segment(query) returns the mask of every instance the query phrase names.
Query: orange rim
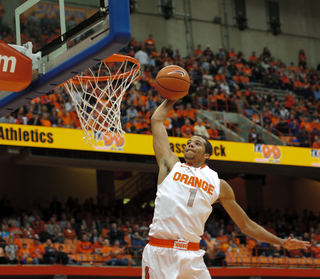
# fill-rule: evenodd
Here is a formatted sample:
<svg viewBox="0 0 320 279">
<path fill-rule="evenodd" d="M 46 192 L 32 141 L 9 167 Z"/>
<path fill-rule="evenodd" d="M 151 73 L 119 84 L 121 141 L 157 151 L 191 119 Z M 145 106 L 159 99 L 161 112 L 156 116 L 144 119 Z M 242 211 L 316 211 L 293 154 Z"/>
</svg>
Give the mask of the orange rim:
<svg viewBox="0 0 320 279">
<path fill-rule="evenodd" d="M 102 62 L 123 62 L 128 61 L 134 63 L 137 67 L 130 71 L 129 72 L 117 74 L 109 76 L 96 76 L 98 77 L 92 76 L 79 76 L 77 75 L 71 79 L 73 82 L 79 84 L 79 83 L 83 83 L 89 81 L 106 81 L 112 79 L 118 79 L 128 77 L 128 76 L 136 74 L 140 69 L 140 63 L 135 58 L 128 56 L 117 54 L 113 54 L 113 55 L 101 61 Z"/>
</svg>

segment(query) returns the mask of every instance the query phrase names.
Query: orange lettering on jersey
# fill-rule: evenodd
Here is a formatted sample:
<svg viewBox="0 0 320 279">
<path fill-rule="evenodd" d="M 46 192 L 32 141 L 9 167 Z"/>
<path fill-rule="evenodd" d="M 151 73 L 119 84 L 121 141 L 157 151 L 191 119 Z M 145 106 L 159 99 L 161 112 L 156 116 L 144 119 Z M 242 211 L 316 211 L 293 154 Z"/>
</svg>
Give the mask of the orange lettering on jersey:
<svg viewBox="0 0 320 279">
<path fill-rule="evenodd" d="M 215 187 L 214 186 L 210 184 L 207 191 L 208 194 L 213 195 L 213 190 Z"/>
<path fill-rule="evenodd" d="M 189 180 L 187 184 L 188 185 L 194 186 L 194 182 L 195 178 L 196 177 L 192 176 L 189 178 Z"/>
<path fill-rule="evenodd" d="M 202 180 L 196 177 L 195 179 L 195 183 L 194 187 L 196 187 L 201 188 L 202 182 Z"/>
<path fill-rule="evenodd" d="M 182 182 L 186 184 L 187 184 L 187 183 L 189 176 L 185 174 L 183 174 L 180 180 L 180 182 Z"/>
<path fill-rule="evenodd" d="M 174 174 L 173 180 L 178 181 L 180 179 L 181 175 L 181 173 L 177 172 Z"/>
<path fill-rule="evenodd" d="M 203 181 L 202 185 L 202 189 L 205 191 L 207 191 L 208 187 L 209 184 L 205 181 Z"/>
<path fill-rule="evenodd" d="M 194 176 L 190 176 L 186 174 L 182 174 L 178 172 L 176 172 L 173 177 L 174 182 L 175 181 L 179 181 L 187 185 L 189 185 L 195 187 L 200 188 L 208 193 L 208 194 L 213 195 L 213 190 L 215 187 L 207 182 Z"/>
</svg>

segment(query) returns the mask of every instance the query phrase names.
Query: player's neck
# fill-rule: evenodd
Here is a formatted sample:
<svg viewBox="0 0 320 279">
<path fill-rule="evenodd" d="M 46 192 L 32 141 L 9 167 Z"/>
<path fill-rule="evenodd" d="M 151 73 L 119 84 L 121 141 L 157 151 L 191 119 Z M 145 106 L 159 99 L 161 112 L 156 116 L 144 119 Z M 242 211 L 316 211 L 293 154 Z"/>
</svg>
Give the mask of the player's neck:
<svg viewBox="0 0 320 279">
<path fill-rule="evenodd" d="M 204 165 L 205 163 L 202 161 L 198 162 L 200 161 L 190 160 L 185 160 L 186 164 L 189 164 L 187 165 L 191 166 L 195 168 L 198 168 Z"/>
</svg>

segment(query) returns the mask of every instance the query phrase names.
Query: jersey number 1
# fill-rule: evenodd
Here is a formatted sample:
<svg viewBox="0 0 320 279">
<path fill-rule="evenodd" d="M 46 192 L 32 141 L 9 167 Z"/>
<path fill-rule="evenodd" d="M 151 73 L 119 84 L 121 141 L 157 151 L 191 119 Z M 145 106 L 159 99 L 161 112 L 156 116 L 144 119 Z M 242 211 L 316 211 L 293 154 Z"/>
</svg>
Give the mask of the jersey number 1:
<svg viewBox="0 0 320 279">
<path fill-rule="evenodd" d="M 192 207 L 193 205 L 194 200 L 197 192 L 197 189 L 190 189 L 190 194 L 191 192 L 187 205 L 188 206 Z"/>
</svg>

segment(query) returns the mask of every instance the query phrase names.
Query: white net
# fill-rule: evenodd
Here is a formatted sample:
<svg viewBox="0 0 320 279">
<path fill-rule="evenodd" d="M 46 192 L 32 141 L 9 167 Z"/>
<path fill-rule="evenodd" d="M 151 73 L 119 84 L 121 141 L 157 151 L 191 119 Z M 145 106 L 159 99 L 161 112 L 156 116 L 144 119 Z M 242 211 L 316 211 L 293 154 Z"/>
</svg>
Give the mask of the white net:
<svg viewBox="0 0 320 279">
<path fill-rule="evenodd" d="M 78 115 L 84 135 L 84 140 L 93 147 L 97 146 L 97 142 L 101 140 L 106 133 L 113 133 L 121 136 L 125 133 L 122 129 L 120 107 L 122 99 L 128 88 L 133 81 L 137 79 L 140 74 L 140 66 L 137 60 L 128 57 L 115 55 L 112 56 L 95 67 L 84 72 L 67 81 L 64 85 L 67 91 L 71 96 L 77 111 Z"/>
</svg>

